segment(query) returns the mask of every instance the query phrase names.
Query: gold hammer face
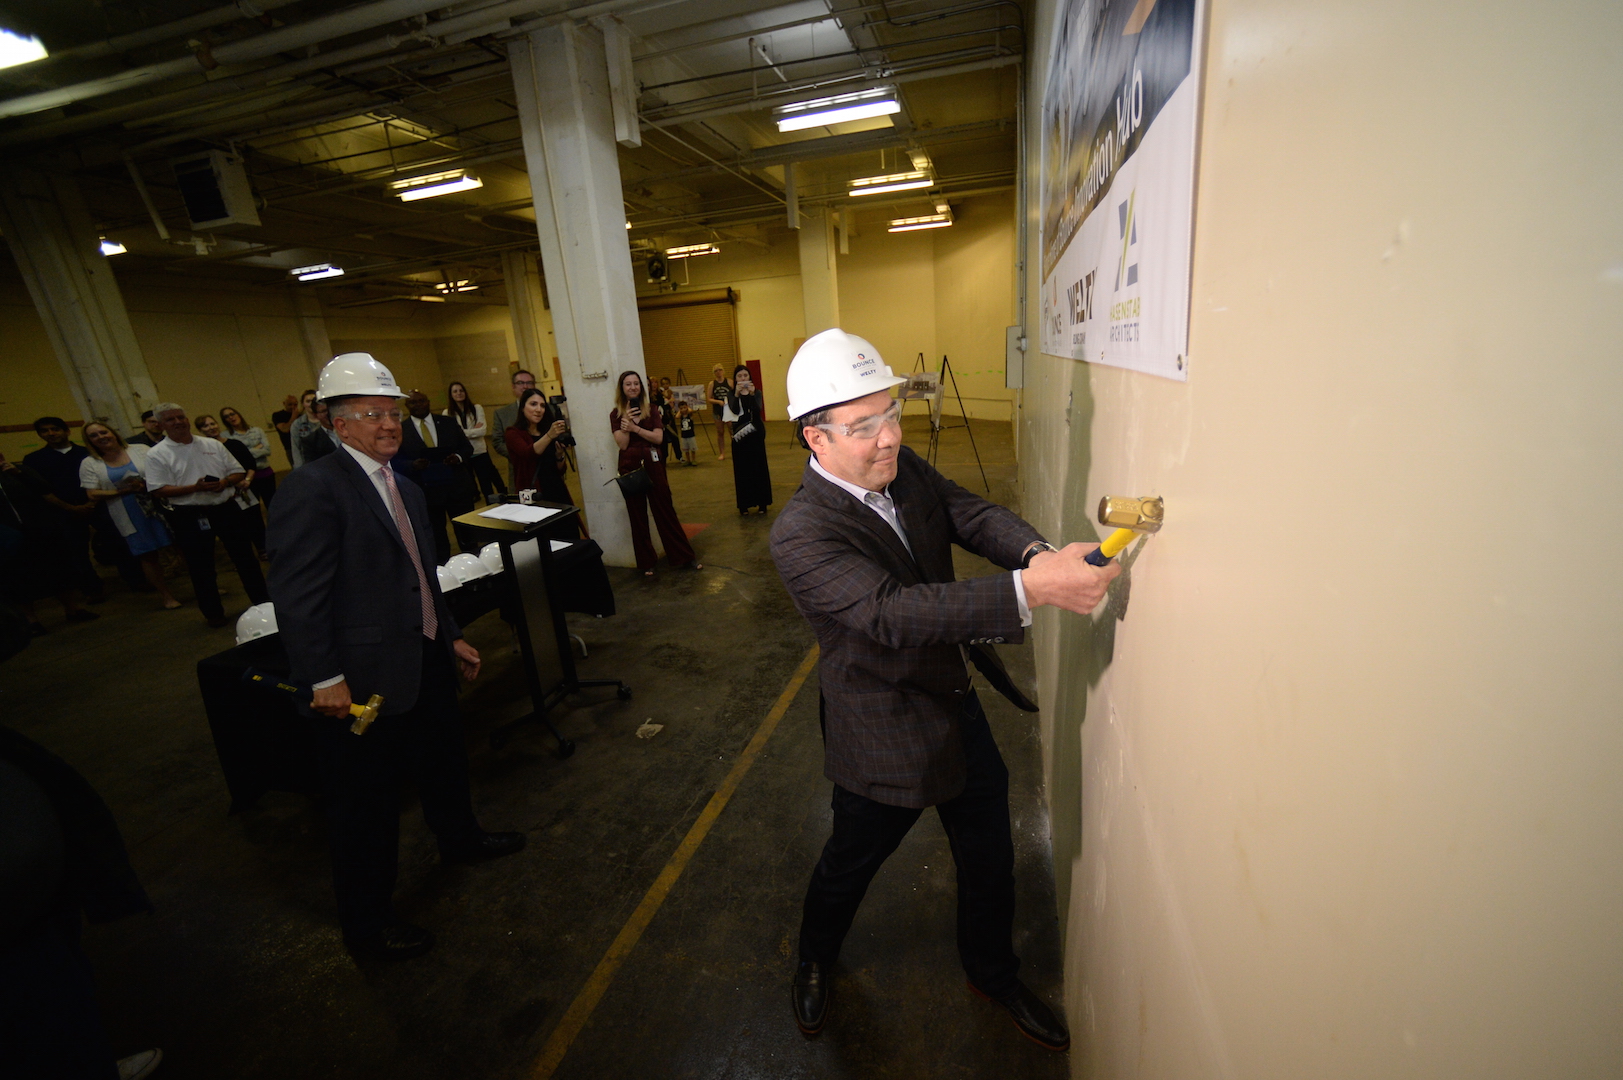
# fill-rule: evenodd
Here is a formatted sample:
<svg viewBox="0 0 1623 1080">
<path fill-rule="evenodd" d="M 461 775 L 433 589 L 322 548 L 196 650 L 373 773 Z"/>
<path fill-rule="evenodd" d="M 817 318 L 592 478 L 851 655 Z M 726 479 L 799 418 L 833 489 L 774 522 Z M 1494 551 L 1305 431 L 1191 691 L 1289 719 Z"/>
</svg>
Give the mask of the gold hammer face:
<svg viewBox="0 0 1623 1080">
<path fill-rule="evenodd" d="M 355 703 L 350 704 L 350 712 L 356 718 L 350 727 L 351 732 L 358 735 L 363 734 L 376 718 L 384 700 L 381 695 L 373 694 L 365 706 Z"/>
<path fill-rule="evenodd" d="M 1138 498 L 1107 496 L 1100 501 L 1098 512 L 1099 524 L 1149 533 L 1157 532 L 1163 525 L 1164 501 L 1158 497 L 1146 497 Z"/>
</svg>

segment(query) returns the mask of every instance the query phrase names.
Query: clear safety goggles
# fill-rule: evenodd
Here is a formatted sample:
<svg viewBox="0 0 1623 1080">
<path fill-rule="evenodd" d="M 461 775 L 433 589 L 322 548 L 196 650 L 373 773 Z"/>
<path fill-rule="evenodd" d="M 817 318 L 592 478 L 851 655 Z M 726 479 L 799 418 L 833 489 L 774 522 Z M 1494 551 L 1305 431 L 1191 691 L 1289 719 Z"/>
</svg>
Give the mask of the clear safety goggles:
<svg viewBox="0 0 1623 1080">
<path fill-rule="evenodd" d="M 859 439 L 871 439 L 877 437 L 885 426 L 899 426 L 902 403 L 894 400 L 884 412 L 862 418 L 850 423 L 819 425 L 822 430 L 841 433 L 846 436 Z"/>
<path fill-rule="evenodd" d="M 404 415 L 400 408 L 390 409 L 373 409 L 360 412 L 350 412 L 346 414 L 349 418 L 363 421 L 374 424 L 379 423 L 386 419 L 399 423 L 403 421 Z"/>
</svg>

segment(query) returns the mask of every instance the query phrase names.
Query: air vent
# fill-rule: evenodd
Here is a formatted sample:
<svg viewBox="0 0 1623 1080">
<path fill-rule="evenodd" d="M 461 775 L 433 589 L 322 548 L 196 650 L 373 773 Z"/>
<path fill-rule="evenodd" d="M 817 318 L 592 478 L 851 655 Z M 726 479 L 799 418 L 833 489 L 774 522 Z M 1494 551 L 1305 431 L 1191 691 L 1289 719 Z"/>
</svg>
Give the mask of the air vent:
<svg viewBox="0 0 1623 1080">
<path fill-rule="evenodd" d="M 261 224 L 245 169 L 240 158 L 217 149 L 202 155 L 172 160 L 171 165 L 189 216 L 191 230 L 201 230 L 236 224 L 257 226 Z"/>
</svg>

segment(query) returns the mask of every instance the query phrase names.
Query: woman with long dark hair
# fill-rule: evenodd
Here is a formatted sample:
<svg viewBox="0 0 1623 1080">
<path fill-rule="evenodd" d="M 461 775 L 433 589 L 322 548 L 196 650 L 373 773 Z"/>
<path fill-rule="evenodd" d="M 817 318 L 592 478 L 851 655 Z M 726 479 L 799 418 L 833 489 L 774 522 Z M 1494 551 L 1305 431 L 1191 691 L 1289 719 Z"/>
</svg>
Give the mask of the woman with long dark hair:
<svg viewBox="0 0 1623 1080">
<path fill-rule="evenodd" d="M 730 400 L 739 418 L 732 423 L 733 466 L 736 504 L 741 515 L 747 515 L 751 508 L 758 507 L 764 516 L 772 502 L 772 489 L 767 457 L 765 424 L 760 395 L 754 385 L 749 367 L 740 364 L 733 371 L 733 394 Z"/>
<path fill-rule="evenodd" d="M 618 470 L 622 477 L 642 470 L 648 476 L 646 490 L 636 490 L 640 485 L 634 482 L 619 485 L 627 507 L 638 568 L 651 578 L 658 558 L 651 541 L 648 520 L 650 509 L 669 562 L 675 569 L 689 565 L 702 570 L 673 506 L 666 471 L 664 430 L 657 412 L 646 399 L 642 379 L 636 371 L 624 371 L 619 378 L 616 389 L 617 407 L 610 412 L 611 431 L 619 449 Z"/>
<path fill-rule="evenodd" d="M 518 400 L 514 425 L 506 430 L 504 436 L 515 478 L 520 488 L 535 488 L 542 501 L 574 505 L 564 479 L 568 461 L 562 451 L 560 440 L 568 431 L 567 421 L 558 416 L 539 389 L 525 389 Z"/>
<path fill-rule="evenodd" d="M 473 447 L 474 453 L 469 463 L 482 495 L 487 503 L 498 501 L 495 496 L 507 494 L 506 486 L 490 457 L 487 439 L 488 430 L 485 411 L 482 405 L 473 402 L 464 384 L 455 380 L 448 386 L 448 400 L 450 405 L 442 414 L 457 421 Z M 505 440 L 505 432 L 496 432 L 494 436 Z"/>
</svg>

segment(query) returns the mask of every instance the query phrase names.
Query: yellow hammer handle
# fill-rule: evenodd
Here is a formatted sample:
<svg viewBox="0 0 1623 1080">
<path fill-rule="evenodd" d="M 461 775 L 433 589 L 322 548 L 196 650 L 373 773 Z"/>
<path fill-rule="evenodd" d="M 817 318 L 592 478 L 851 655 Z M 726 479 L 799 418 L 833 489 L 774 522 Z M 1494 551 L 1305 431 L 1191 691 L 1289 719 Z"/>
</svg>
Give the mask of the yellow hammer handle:
<svg viewBox="0 0 1623 1080">
<path fill-rule="evenodd" d="M 1115 556 L 1129 545 L 1137 534 L 1131 529 L 1122 528 L 1117 530 L 1101 544 L 1100 552 L 1107 559 Z"/>
</svg>

